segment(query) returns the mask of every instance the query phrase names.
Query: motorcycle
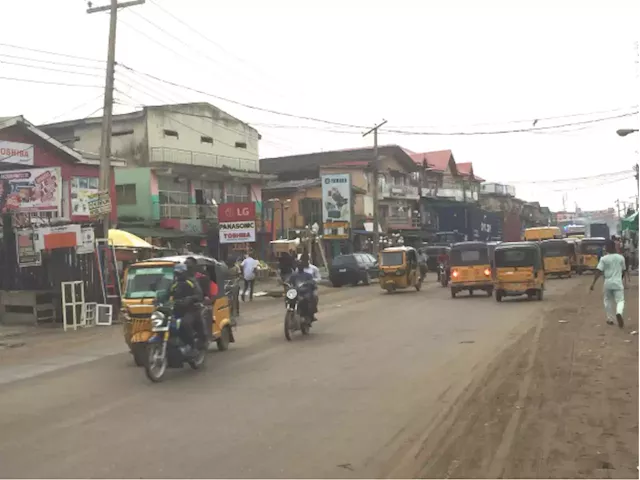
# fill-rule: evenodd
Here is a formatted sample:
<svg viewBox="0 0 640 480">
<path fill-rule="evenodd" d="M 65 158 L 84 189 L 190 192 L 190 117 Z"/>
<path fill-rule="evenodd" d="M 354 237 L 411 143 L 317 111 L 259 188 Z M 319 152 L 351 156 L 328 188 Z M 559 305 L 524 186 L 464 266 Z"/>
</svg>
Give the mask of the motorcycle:
<svg viewBox="0 0 640 480">
<path fill-rule="evenodd" d="M 166 303 L 157 305 L 151 316 L 151 327 L 152 335 L 147 342 L 147 353 L 144 366 L 147 377 L 153 382 L 159 382 L 163 380 L 167 368 L 183 368 L 185 361 L 194 370 L 200 369 L 204 364 L 209 342 L 196 333 L 196 353 L 192 356 L 185 356 L 182 351 L 184 344 L 180 338 L 179 333 L 181 319 L 175 316 L 173 304 Z"/>
<path fill-rule="evenodd" d="M 230 314 L 231 326 L 234 327 L 237 325 L 237 321 L 239 317 L 240 303 L 240 284 L 238 278 L 230 280 L 226 280 L 224 285 L 225 291 L 225 295 L 228 297 L 231 310 Z"/>
<path fill-rule="evenodd" d="M 293 332 L 299 331 L 304 335 L 308 335 L 312 324 L 313 313 L 310 312 L 311 298 L 313 295 L 314 283 L 309 281 L 294 285 L 285 282 L 286 295 L 285 293 L 286 311 L 284 322 L 284 328 L 285 338 L 291 342 Z"/>
<path fill-rule="evenodd" d="M 440 282 L 443 287 L 447 287 L 450 279 L 449 278 L 449 269 L 442 263 L 440 263 L 438 267 L 438 275 Z"/>
</svg>

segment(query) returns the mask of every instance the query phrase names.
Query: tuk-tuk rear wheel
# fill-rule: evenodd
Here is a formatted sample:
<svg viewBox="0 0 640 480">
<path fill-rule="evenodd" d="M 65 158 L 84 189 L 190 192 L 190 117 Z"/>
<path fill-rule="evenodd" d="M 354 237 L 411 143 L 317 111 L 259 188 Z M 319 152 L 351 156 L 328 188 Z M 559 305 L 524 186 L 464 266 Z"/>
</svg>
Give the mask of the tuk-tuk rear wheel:
<svg viewBox="0 0 640 480">
<path fill-rule="evenodd" d="M 503 294 L 500 290 L 496 291 L 496 300 L 497 302 L 501 302 L 503 298 Z"/>
<path fill-rule="evenodd" d="M 216 341 L 218 350 L 220 351 L 224 351 L 228 350 L 231 335 L 230 328 L 227 324 L 222 330 L 220 336 Z"/>
</svg>

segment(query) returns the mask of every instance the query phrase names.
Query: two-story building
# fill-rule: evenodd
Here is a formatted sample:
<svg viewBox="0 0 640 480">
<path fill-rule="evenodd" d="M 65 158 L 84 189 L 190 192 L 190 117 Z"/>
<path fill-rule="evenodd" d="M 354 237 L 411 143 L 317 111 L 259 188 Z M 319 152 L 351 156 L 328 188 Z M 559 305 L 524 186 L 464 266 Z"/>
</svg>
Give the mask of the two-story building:
<svg viewBox="0 0 640 480">
<path fill-rule="evenodd" d="M 204 237 L 217 224 L 217 206 L 223 203 L 238 202 L 255 202 L 259 213 L 261 206 L 261 187 L 266 177 L 259 170 L 259 134 L 256 129 L 208 103 L 193 103 L 176 105 L 148 106 L 138 111 L 113 117 L 112 138 L 112 152 L 114 156 L 127 159 L 128 169 L 116 169 L 115 178 L 120 227 L 145 237 L 164 238 Z M 68 121 L 45 125 L 40 128 L 67 146 L 83 151 L 98 152 L 100 147 L 102 117 Z"/>
<path fill-rule="evenodd" d="M 299 227 L 294 220 L 301 224 L 308 225 L 322 216 L 322 206 L 320 180 L 322 175 L 337 174 L 341 173 L 350 174 L 353 191 L 353 212 L 352 231 L 356 234 L 367 235 L 372 233 L 373 201 L 373 148 L 368 148 L 352 149 L 261 159 L 261 172 L 278 176 L 279 183 L 267 186 L 262 193 L 266 197 L 279 199 L 274 205 L 276 209 L 285 198 L 283 187 L 299 189 L 294 199 L 291 195 L 286 199 L 291 200 L 283 205 L 285 209 L 289 208 L 290 214 L 284 216 L 285 229 Z M 378 148 L 378 186 L 380 227 L 383 232 L 411 232 L 419 230 L 418 209 L 419 191 L 417 179 L 414 175 L 419 169 L 409 155 L 399 146 L 391 145 Z M 276 230 L 281 229 L 279 217 L 276 213 L 273 217 Z M 292 207 L 290 201 L 299 202 L 300 206 Z M 305 181 L 304 188 L 298 182 Z M 304 195 L 304 199 L 299 199 L 299 195 Z"/>
<path fill-rule="evenodd" d="M 2 185 L 0 197 L 2 214 L 8 211 L 19 214 L 26 213 L 31 217 L 64 220 L 75 223 L 88 223 L 92 221 L 88 208 L 88 196 L 98 192 L 99 168 L 99 159 L 93 155 L 75 150 L 53 138 L 21 116 L 0 118 L 0 178 Z M 126 162 L 112 158 L 112 166 L 125 167 Z M 115 197 L 115 183 L 112 169 L 110 193 Z M 117 220 L 117 205 L 113 205 L 111 216 L 112 221 Z"/>
<path fill-rule="evenodd" d="M 426 236 L 430 236 L 440 231 L 458 231 L 469 239 L 486 237 L 482 232 L 488 228 L 486 222 L 490 220 L 486 214 L 478 210 L 480 187 L 483 180 L 474 174 L 472 162 L 456 163 L 452 150 L 442 150 L 422 153 L 408 152 L 413 160 L 420 167 L 421 181 L 420 215 L 422 226 Z"/>
</svg>

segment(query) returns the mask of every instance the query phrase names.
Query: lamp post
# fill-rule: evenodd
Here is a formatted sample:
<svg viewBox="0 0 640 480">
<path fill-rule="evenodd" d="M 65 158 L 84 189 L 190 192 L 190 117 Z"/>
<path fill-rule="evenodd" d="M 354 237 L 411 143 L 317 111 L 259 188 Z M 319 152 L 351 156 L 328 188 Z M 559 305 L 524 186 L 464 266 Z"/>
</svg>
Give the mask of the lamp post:
<svg viewBox="0 0 640 480">
<path fill-rule="evenodd" d="M 640 176 L 640 168 L 637 162 L 634 166 L 634 170 L 637 187 L 636 202 L 636 212 L 639 208 L 640 198 L 640 182 L 639 184 Z M 638 129 L 618 129 L 616 133 L 621 137 L 624 137 L 631 134 L 636 133 L 640 130 Z M 636 152 L 637 155 L 637 149 Z"/>
</svg>

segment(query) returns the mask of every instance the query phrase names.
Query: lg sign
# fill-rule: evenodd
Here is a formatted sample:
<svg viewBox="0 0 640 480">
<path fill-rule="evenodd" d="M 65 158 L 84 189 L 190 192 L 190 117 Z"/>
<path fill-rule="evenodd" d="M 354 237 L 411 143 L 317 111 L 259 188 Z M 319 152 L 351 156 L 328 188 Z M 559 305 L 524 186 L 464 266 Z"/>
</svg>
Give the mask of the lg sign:
<svg viewBox="0 0 640 480">
<path fill-rule="evenodd" d="M 219 222 L 237 222 L 242 221 L 255 220 L 256 212 L 255 203 L 251 202 L 246 203 L 233 203 L 221 204 L 218 210 L 218 218 Z"/>
</svg>

